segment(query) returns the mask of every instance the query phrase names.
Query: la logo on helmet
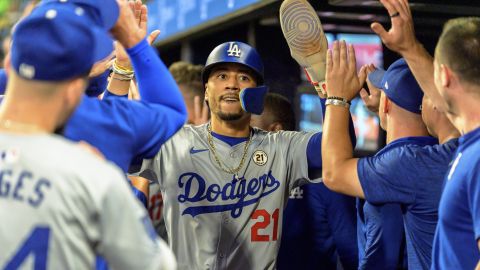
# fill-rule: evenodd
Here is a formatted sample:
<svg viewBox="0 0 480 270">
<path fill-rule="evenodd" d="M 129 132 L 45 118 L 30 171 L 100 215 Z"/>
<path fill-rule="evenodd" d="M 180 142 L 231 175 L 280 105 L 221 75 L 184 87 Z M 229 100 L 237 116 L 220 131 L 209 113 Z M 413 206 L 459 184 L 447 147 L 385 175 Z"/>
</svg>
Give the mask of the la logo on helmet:
<svg viewBox="0 0 480 270">
<path fill-rule="evenodd" d="M 230 42 L 229 45 L 229 49 L 227 50 L 228 56 L 232 56 L 237 57 L 239 58 L 241 55 L 241 51 L 238 46 L 238 44 L 234 42 Z"/>
</svg>

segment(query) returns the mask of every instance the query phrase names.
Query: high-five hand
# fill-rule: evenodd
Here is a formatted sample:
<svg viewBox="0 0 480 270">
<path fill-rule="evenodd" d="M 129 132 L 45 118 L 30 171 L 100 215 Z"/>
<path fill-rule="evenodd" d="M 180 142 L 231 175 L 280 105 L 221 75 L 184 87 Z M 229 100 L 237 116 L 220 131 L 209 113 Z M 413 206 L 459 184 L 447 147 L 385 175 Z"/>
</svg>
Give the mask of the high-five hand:
<svg viewBox="0 0 480 270">
<path fill-rule="evenodd" d="M 381 24 L 377 22 L 372 23 L 371 27 L 374 32 L 379 35 L 385 45 L 390 49 L 401 54 L 412 48 L 419 43 L 415 36 L 413 21 L 411 11 L 407 0 L 380 0 L 389 13 L 391 20 L 391 27 L 387 32 Z"/>
<path fill-rule="evenodd" d="M 355 97 L 362 88 L 366 78 L 365 66 L 361 68 L 358 75 L 356 71 L 356 61 L 354 48 L 351 44 L 347 46 L 346 41 L 334 41 L 333 48 L 328 50 L 327 59 L 327 70 L 326 74 L 327 90 L 327 94 L 329 97 L 334 96 L 344 98 L 349 101 Z"/>
</svg>

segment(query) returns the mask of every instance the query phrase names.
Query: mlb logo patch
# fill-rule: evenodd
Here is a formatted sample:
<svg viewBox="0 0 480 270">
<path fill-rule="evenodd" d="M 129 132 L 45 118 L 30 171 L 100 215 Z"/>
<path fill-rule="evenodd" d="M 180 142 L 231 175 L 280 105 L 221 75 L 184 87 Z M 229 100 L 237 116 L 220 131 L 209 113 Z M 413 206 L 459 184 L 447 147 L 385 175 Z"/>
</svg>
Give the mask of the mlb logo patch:
<svg viewBox="0 0 480 270">
<path fill-rule="evenodd" d="M 10 149 L 2 150 L 0 153 L 0 162 L 5 163 L 14 163 L 18 161 L 20 155 L 19 154 L 19 150 L 17 149 L 12 148 Z"/>
</svg>

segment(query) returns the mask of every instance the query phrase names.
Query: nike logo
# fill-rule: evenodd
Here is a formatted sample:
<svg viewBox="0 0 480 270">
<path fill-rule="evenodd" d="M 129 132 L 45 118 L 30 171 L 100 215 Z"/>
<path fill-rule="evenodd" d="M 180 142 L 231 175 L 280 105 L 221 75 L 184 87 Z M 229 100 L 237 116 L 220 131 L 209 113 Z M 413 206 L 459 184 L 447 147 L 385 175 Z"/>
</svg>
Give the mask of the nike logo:
<svg viewBox="0 0 480 270">
<path fill-rule="evenodd" d="M 190 154 L 195 154 L 201 152 L 207 151 L 210 149 L 201 149 L 195 150 L 193 146 L 190 150 Z"/>
</svg>

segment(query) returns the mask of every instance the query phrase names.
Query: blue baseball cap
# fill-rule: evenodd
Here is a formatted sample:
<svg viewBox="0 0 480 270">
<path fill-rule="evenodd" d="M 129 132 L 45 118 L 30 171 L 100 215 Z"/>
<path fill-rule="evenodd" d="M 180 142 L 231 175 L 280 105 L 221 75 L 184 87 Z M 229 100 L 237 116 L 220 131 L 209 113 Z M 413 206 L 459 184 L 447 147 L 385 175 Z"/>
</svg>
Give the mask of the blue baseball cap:
<svg viewBox="0 0 480 270">
<path fill-rule="evenodd" d="M 73 78 L 77 76 L 87 75 L 94 63 L 107 57 L 113 50 L 113 41 L 108 33 L 104 28 L 100 27 L 87 16 L 84 8 L 75 5 L 53 4 L 41 5 L 36 8 L 15 27 L 12 38 L 11 60 L 12 66 L 21 77 L 32 80 L 51 81 L 59 81 Z"/>
<path fill-rule="evenodd" d="M 118 4 L 116 0 L 43 0 L 40 4 L 57 4 L 61 3 L 66 4 L 72 4 L 84 8 L 86 13 L 97 25 L 102 27 L 107 30 L 110 30 L 116 23 L 118 19 L 119 15 L 119 8 Z"/>
<path fill-rule="evenodd" d="M 382 69 L 378 68 L 373 72 L 368 75 L 369 81 L 376 87 L 382 90 L 390 100 L 400 107 L 413 113 L 421 114 L 421 108 L 423 96 L 423 92 L 409 68 L 405 60 L 402 58 L 393 63 L 386 71 Z"/>
</svg>

